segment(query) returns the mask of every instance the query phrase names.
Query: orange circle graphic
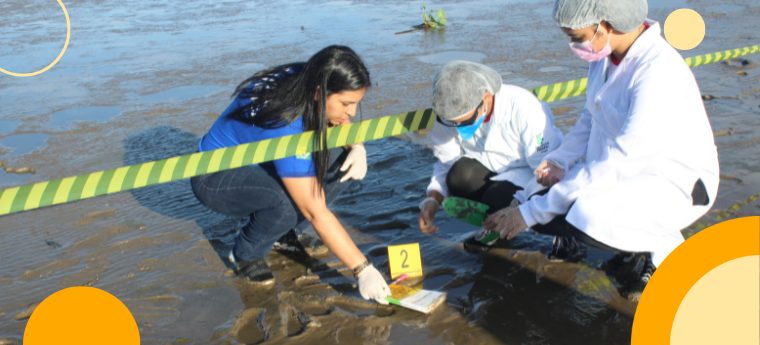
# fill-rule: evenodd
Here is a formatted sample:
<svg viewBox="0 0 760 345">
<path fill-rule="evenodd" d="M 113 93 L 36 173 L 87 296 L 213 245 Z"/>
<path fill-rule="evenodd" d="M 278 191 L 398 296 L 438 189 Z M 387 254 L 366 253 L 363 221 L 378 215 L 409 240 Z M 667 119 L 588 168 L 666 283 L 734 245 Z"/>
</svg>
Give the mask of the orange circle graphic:
<svg viewBox="0 0 760 345">
<path fill-rule="evenodd" d="M 689 291 L 702 277 L 715 268 L 727 262 L 744 257 L 760 255 L 760 217 L 756 216 L 731 220 L 714 225 L 694 235 L 671 253 L 655 272 L 643 293 L 634 317 L 631 344 L 669 344 L 675 317 L 682 301 Z"/>
<path fill-rule="evenodd" d="M 23 338 L 24 345 L 70 344 L 85 345 L 105 344 L 118 345 L 140 345 L 139 331 L 134 318 L 126 306 L 118 299 L 108 292 L 92 287 L 70 287 L 59 291 L 49 296 L 39 304 L 31 316 L 26 326 Z"/>
</svg>

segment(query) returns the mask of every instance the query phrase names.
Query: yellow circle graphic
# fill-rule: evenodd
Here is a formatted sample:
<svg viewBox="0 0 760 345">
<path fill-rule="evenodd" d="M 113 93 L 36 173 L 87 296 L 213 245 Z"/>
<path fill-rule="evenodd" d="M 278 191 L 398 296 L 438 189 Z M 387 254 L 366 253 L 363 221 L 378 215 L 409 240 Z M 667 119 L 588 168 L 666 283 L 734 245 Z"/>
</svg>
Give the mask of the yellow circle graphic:
<svg viewBox="0 0 760 345">
<path fill-rule="evenodd" d="M 63 11 L 66 21 L 66 37 L 63 48 L 56 58 L 47 66 L 39 70 L 33 72 L 27 73 L 21 73 L 10 71 L 0 67 L 0 72 L 13 76 L 18 77 L 29 77 L 38 75 L 47 71 L 57 64 L 66 52 L 70 39 L 71 26 L 70 25 L 70 18 L 66 8 L 62 1 L 63 0 L 57 0 L 58 3 Z"/>
<path fill-rule="evenodd" d="M 676 314 L 671 332 L 670 344 L 675 345 L 706 344 L 760 344 L 760 256 L 746 256 L 725 263 L 717 267 L 701 278 L 690 290 L 682 302 Z"/>
<path fill-rule="evenodd" d="M 697 12 L 691 9 L 682 8 L 672 12 L 667 18 L 664 25 L 664 35 L 667 41 L 675 48 L 681 50 L 690 50 L 697 47 L 703 41 L 705 34 L 705 23 L 701 15 Z"/>
<path fill-rule="evenodd" d="M 756 258 L 760 253 L 760 217 L 756 216 L 730 220 L 710 227 L 694 235 L 674 250 L 656 270 L 643 293 L 634 317 L 631 344 L 670 344 L 674 330 L 678 331 L 679 327 L 674 327 L 675 318 L 685 298 L 700 279 L 717 267 L 733 260 L 747 257 Z M 700 295 L 710 299 L 725 298 L 726 294 L 737 293 L 732 281 L 721 281 L 720 294 Z M 702 331 L 722 333 L 725 343 L 732 343 L 730 334 L 725 334 L 722 329 L 714 327 Z M 730 319 L 722 321 L 730 322 L 739 315 L 713 314 L 712 317 Z M 758 325 L 754 323 L 754 328 L 742 331 L 758 333 Z M 683 307 L 688 308 L 693 301 L 689 300 Z M 758 279 L 756 274 L 748 279 Z M 750 299 L 744 303 L 752 303 Z"/>
<path fill-rule="evenodd" d="M 59 291 L 49 296 L 39 304 L 29 319 L 24 332 L 23 343 L 27 345 L 59 344 L 64 345 L 70 344 L 85 345 L 94 344 L 129 345 L 140 345 L 139 330 L 134 318 L 126 306 L 114 296 L 107 292 L 93 287 L 71 287 Z"/>
</svg>

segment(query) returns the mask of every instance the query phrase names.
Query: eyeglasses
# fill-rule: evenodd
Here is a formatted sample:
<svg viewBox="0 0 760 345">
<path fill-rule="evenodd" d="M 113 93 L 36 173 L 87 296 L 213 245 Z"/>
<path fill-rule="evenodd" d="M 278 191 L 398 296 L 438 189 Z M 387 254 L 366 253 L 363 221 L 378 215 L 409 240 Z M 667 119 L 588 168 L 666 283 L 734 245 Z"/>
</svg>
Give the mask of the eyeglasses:
<svg viewBox="0 0 760 345">
<path fill-rule="evenodd" d="M 436 121 L 442 125 L 448 127 L 461 127 L 468 126 L 473 124 L 477 121 L 478 117 L 478 111 L 483 104 L 483 100 L 482 100 L 475 109 L 473 114 L 467 119 L 463 121 L 459 122 L 443 119 L 436 114 Z"/>
</svg>

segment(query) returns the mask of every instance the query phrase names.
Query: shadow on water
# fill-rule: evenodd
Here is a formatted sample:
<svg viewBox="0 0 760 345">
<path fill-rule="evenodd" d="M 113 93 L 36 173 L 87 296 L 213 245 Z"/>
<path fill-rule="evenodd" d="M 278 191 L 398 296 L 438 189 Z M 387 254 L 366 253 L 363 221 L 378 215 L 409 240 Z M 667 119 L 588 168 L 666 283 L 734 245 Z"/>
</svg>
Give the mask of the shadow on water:
<svg viewBox="0 0 760 345">
<path fill-rule="evenodd" d="M 192 191 L 189 180 L 183 180 L 132 190 L 131 193 L 138 203 L 154 212 L 171 218 L 194 221 L 202 230 L 204 235 L 222 260 L 227 265 L 225 258 L 233 243 L 238 226 L 239 219 L 216 213 L 208 209 L 198 202 Z M 124 165 L 131 165 L 196 152 L 199 136 L 177 128 L 166 126 L 158 126 L 128 137 L 125 141 Z"/>
<path fill-rule="evenodd" d="M 497 249 L 489 252 L 484 258 L 481 269 L 474 277 L 474 282 L 466 297 L 462 313 L 505 344 L 621 344 L 630 342 L 630 331 L 635 307 L 623 299 L 604 273 L 585 264 L 579 264 L 548 262 L 542 253 L 519 250 Z"/>
</svg>

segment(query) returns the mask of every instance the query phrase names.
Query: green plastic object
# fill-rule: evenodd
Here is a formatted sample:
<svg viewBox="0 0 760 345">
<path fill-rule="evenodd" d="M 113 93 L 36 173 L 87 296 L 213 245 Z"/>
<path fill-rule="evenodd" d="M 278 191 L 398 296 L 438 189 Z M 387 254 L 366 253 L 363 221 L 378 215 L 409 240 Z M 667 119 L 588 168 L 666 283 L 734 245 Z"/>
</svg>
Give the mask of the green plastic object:
<svg viewBox="0 0 760 345">
<path fill-rule="evenodd" d="M 476 226 L 481 226 L 486 217 L 486 213 L 490 207 L 483 203 L 459 197 L 446 197 L 442 204 L 444 211 L 450 216 L 461 220 L 469 224 Z"/>
</svg>

